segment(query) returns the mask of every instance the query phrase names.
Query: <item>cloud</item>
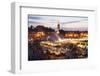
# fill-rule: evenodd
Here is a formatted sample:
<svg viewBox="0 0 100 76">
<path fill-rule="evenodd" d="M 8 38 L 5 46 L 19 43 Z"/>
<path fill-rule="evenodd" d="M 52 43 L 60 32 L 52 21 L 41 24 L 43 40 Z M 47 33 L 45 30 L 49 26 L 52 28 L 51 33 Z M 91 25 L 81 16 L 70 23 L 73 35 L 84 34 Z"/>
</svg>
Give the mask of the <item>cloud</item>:
<svg viewBox="0 0 100 76">
<path fill-rule="evenodd" d="M 38 16 L 33 16 L 29 15 L 28 18 L 29 19 L 31 19 L 38 20 L 42 18 Z"/>
</svg>

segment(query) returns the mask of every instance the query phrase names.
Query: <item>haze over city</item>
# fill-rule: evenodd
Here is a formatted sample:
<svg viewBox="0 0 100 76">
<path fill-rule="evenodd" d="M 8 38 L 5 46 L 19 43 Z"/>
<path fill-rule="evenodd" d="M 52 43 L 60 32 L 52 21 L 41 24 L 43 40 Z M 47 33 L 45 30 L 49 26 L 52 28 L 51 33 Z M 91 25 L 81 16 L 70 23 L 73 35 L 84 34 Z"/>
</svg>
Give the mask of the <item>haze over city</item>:
<svg viewBox="0 0 100 76">
<path fill-rule="evenodd" d="M 29 28 L 32 24 L 33 27 L 36 27 L 38 25 L 42 25 L 46 27 L 51 27 L 55 29 L 56 29 L 56 26 L 58 22 L 60 23 L 61 27 L 61 29 L 66 30 L 70 30 L 74 31 L 72 30 L 76 31 L 74 30 L 78 31 L 76 30 L 81 31 L 87 31 L 88 29 L 88 17 L 73 16 L 43 16 L 39 15 L 41 16 L 32 15 L 28 15 L 28 22 L 29 26 L 28 24 Z"/>
</svg>

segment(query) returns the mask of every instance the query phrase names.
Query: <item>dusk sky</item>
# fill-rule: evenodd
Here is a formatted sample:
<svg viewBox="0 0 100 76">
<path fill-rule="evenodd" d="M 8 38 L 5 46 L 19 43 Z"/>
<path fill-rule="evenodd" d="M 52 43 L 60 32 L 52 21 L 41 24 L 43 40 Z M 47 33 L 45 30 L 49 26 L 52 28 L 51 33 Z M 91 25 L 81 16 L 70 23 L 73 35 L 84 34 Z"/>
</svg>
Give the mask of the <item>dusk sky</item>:
<svg viewBox="0 0 100 76">
<path fill-rule="evenodd" d="M 41 16 L 32 15 L 28 15 L 28 23 L 29 25 L 27 26 L 31 26 L 31 25 L 35 27 L 38 25 L 42 25 L 47 27 L 51 27 L 55 29 L 56 29 L 57 26 L 56 26 L 59 21 L 61 29 L 68 30 L 83 30 L 81 31 L 89 29 L 88 28 L 88 17 L 82 17 L 78 16 L 74 17 L 75 16 L 71 17 L 73 16 L 43 16 L 39 15 Z"/>
</svg>

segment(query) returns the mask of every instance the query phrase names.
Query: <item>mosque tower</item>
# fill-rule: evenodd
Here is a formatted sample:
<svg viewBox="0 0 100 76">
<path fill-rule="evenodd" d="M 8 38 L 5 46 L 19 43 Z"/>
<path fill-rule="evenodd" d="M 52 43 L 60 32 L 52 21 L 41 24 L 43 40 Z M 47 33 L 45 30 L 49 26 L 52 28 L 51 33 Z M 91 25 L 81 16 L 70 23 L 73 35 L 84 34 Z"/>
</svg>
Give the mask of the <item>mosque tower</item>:
<svg viewBox="0 0 100 76">
<path fill-rule="evenodd" d="M 60 27 L 60 23 L 58 19 L 57 26 L 57 34 L 59 34 Z"/>
</svg>

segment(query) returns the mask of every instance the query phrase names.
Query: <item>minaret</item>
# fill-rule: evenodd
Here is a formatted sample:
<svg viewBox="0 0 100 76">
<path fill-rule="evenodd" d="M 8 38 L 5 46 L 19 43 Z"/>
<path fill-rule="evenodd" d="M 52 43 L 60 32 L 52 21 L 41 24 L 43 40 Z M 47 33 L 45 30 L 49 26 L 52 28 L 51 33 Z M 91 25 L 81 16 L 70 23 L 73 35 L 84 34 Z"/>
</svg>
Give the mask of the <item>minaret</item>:
<svg viewBox="0 0 100 76">
<path fill-rule="evenodd" d="M 57 34 L 59 34 L 60 26 L 60 22 L 58 20 L 57 29 Z"/>
</svg>

